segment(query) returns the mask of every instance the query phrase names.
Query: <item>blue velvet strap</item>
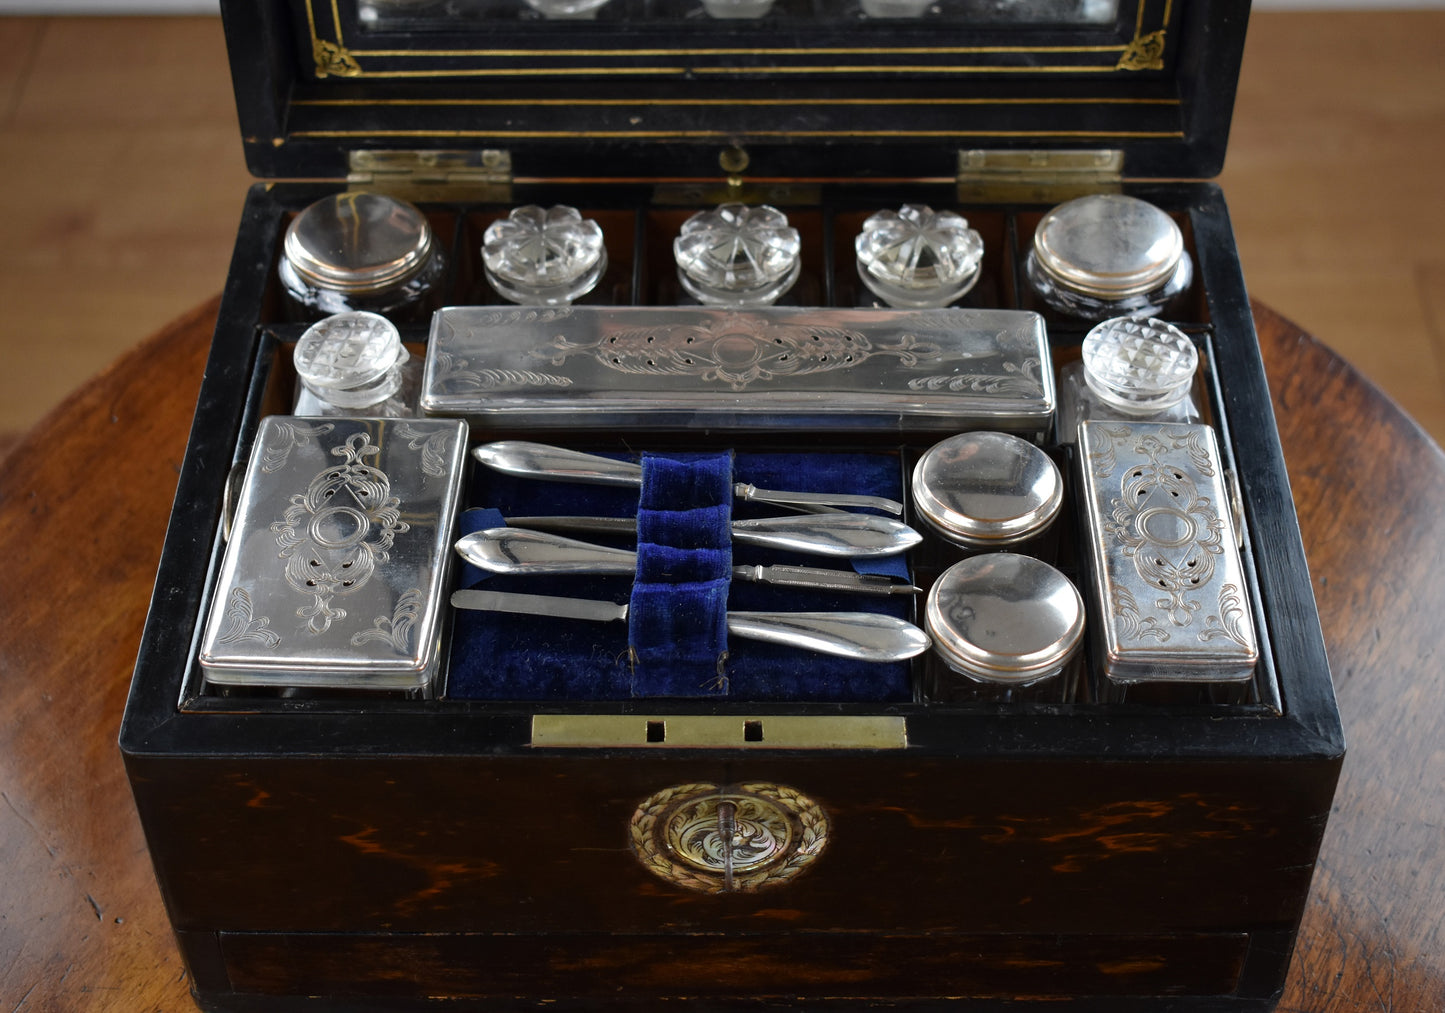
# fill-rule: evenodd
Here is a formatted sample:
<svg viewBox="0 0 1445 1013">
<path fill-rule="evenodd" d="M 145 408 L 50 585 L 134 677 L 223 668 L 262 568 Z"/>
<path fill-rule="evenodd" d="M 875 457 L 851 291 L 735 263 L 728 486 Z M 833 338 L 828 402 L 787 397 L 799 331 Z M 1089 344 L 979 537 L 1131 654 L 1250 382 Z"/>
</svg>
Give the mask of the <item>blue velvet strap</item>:
<svg viewBox="0 0 1445 1013">
<path fill-rule="evenodd" d="M 727 650 L 726 611 L 732 564 L 731 540 L 732 458 L 728 453 L 680 459 L 648 454 L 642 457 L 643 479 L 637 518 L 637 568 L 629 605 L 629 642 L 634 664 L 631 691 L 633 697 L 691 697 L 723 695 L 728 690 L 721 666 Z"/>
</svg>

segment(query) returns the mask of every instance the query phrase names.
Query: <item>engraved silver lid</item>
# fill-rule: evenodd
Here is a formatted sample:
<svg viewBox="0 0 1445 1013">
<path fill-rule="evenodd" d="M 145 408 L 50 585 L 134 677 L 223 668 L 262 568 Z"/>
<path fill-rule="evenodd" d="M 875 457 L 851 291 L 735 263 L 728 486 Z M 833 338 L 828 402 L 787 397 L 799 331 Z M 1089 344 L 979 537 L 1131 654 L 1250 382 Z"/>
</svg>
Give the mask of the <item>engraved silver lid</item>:
<svg viewBox="0 0 1445 1013">
<path fill-rule="evenodd" d="M 1177 327 L 1154 318 L 1117 317 L 1099 323 L 1088 332 L 1082 346 L 1083 373 L 1086 384 L 1101 401 L 1117 410 L 1135 415 L 1146 415 L 1167 410 L 1187 398 L 1198 361 L 1198 352 L 1190 338 Z"/>
<path fill-rule="evenodd" d="M 673 245 L 680 283 L 687 292 L 704 304 L 739 307 L 769 306 L 792 287 L 800 273 L 801 240 L 797 230 L 789 226 L 786 214 L 768 205 L 752 207 L 739 203 L 725 203 L 710 211 L 697 213 L 686 221 Z"/>
<path fill-rule="evenodd" d="M 466 424 L 454 420 L 267 417 L 260 421 L 198 658 L 208 681 L 215 684 L 431 691 L 439 674 L 446 584 L 467 444 Z"/>
<path fill-rule="evenodd" d="M 867 219 L 855 240 L 858 273 L 867 287 L 891 308 L 930 308 L 946 306 L 968 292 L 978 280 L 984 247 L 983 240 L 961 215 L 948 211 L 936 212 L 926 205 L 906 204 L 897 211 L 880 211 Z"/>
<path fill-rule="evenodd" d="M 323 401 L 340 408 L 361 408 L 383 401 L 399 389 L 401 382 L 400 368 L 409 358 L 396 326 L 380 315 L 361 311 L 350 311 L 332 315 L 312 325 L 298 340 L 293 355 L 296 371 L 304 386 Z"/>
<path fill-rule="evenodd" d="M 486 279 L 500 295 L 512 302 L 527 305 L 566 305 L 593 289 L 608 265 L 602 229 L 593 219 L 585 218 L 572 206 L 558 205 L 545 209 L 535 204 L 516 208 L 505 218 L 492 222 L 484 233 L 482 251 Z"/>
<path fill-rule="evenodd" d="M 980 681 L 1015 686 L 1025 685 L 1056 675 L 1080 647 L 1085 624 L 1083 599 L 1073 584 L 1055 568 L 1033 557 L 1010 553 L 987 553 L 962 560 L 945 571 L 931 586 L 925 605 L 925 624 L 940 658 L 953 670 Z"/>
<path fill-rule="evenodd" d="M 998 548 L 1034 536 L 1049 526 L 1062 508 L 1063 482 L 1057 465 L 1040 448 L 1017 436 L 996 432 L 968 432 L 945 439 L 925 452 L 914 467 L 911 486 L 915 508 L 928 524 L 949 540 L 970 548 Z"/>
<path fill-rule="evenodd" d="M 1168 282 L 1185 255 L 1182 231 L 1168 214 L 1146 201 L 1120 194 L 1099 194 L 1077 198 L 1053 208 L 1040 222 L 1034 233 L 1033 250 L 1038 266 L 1057 283 L 1071 290 L 1114 301 L 1149 292 Z"/>
<path fill-rule="evenodd" d="M 306 208 L 288 225 L 282 246 L 285 259 L 301 278 L 319 288 L 357 293 L 372 292 L 404 282 L 424 268 L 432 251 L 433 232 L 426 218 L 413 204 L 386 195 L 367 192 L 345 192 L 325 197 Z"/>
</svg>

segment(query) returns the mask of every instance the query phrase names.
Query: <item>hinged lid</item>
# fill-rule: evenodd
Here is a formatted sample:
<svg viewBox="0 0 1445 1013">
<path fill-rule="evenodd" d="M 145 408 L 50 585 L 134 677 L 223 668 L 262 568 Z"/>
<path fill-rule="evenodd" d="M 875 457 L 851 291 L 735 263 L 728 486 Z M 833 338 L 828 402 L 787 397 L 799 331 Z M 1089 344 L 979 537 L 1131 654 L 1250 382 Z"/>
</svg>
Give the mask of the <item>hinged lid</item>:
<svg viewBox="0 0 1445 1013">
<path fill-rule="evenodd" d="M 387 149 L 467 151 L 486 169 L 485 151 L 509 152 L 515 177 L 656 178 L 729 176 L 742 163 L 749 178 L 955 177 L 981 151 L 1121 151 L 1119 170 L 1129 177 L 1208 177 L 1222 166 L 1249 5 L 1177 0 L 949 0 L 901 17 L 894 2 L 881 17 L 876 0 L 775 0 L 760 17 L 720 16 L 719 0 L 688 0 L 664 7 L 649 0 L 607 0 L 587 18 L 549 18 L 536 11 L 546 0 L 227 0 L 223 7 L 248 164 L 260 176 L 341 178 L 370 152 Z"/>
</svg>

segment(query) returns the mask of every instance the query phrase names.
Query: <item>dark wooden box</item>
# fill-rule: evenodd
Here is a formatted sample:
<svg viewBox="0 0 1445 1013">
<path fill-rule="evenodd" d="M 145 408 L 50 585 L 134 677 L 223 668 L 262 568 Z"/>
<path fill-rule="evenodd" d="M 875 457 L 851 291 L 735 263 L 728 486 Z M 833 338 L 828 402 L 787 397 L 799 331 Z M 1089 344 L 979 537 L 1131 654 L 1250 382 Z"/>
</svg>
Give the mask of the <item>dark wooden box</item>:
<svg viewBox="0 0 1445 1013">
<path fill-rule="evenodd" d="M 290 216 L 343 183 L 259 183 L 248 197 L 120 737 L 157 875 L 201 1007 L 218 1010 L 1045 1008 L 1058 1011 L 1267 1010 L 1281 991 L 1345 746 L 1228 214 L 1211 177 L 1222 163 L 1247 4 L 1125 0 L 1104 24 L 1002 26 L 937 9 L 917 20 L 867 20 L 846 4 L 781 5 L 762 22 L 714 22 L 626 0 L 589 22 L 535 22 L 484 4 L 445 7 L 453 31 L 437 31 L 425 8 L 372 29 L 355 0 L 268 0 L 224 5 L 247 156 L 258 176 L 339 178 L 372 168 L 390 148 L 472 152 L 470 176 L 401 182 L 449 242 L 455 268 L 445 302 L 492 301 L 476 252 L 484 225 L 513 205 L 567 203 L 605 220 L 614 265 L 596 302 L 667 301 L 668 239 L 684 215 L 728 195 L 780 205 L 804 230 L 809 298 L 827 306 L 857 301 L 850 238 L 869 211 L 910 201 L 961 211 L 986 237 L 985 275 L 966 305 L 1035 308 L 1022 280 L 1022 256 L 1038 217 L 1065 194 L 1119 188 L 1163 206 L 1182 226 L 1198 269 L 1183 324 L 1206 354 L 1201 392 L 1243 493 L 1246 567 L 1263 649 L 1255 680 L 1238 693 L 1133 694 L 1126 703 L 935 700 L 920 689 L 912 701 L 886 705 L 637 700 L 609 704 L 215 692 L 200 677 L 196 649 L 223 549 L 220 526 L 227 472 L 247 456 L 260 416 L 289 410 L 291 324 L 274 281 L 279 239 Z M 827 813 L 829 845 L 801 876 L 757 893 L 707 894 L 664 883 L 633 854 L 629 825 L 642 802 L 675 785 L 791 785 Z M 723 716 L 762 732 L 723 746 L 691 745 L 685 733 L 648 744 L 570 747 L 534 744 L 537 715 L 628 715 L 685 730 L 689 718 Z M 778 717 L 901 728 L 905 748 L 811 747 L 767 729 Z M 974 172 L 983 151 L 1051 151 L 1045 173 Z M 1076 356 L 1084 327 L 1048 316 L 1056 365 Z M 1117 150 L 1114 173 L 1065 173 L 1072 152 Z M 901 433 L 883 442 L 905 462 L 934 439 Z M 818 433 L 781 432 L 755 446 L 838 442 Z M 1076 574 L 1078 547 L 1067 534 L 1054 561 Z M 574 443 L 621 449 L 618 436 L 588 432 Z M 415 350 L 427 340 L 424 321 L 403 328 Z M 935 661 L 918 660 L 914 682 L 922 688 Z"/>
</svg>

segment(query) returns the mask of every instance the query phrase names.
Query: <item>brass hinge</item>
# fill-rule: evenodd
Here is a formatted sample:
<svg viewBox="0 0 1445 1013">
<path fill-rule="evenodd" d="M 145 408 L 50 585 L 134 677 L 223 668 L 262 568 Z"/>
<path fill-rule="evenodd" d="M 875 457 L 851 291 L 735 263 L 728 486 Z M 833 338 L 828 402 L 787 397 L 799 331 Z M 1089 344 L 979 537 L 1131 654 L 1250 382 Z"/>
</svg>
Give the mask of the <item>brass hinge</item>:
<svg viewBox="0 0 1445 1013">
<path fill-rule="evenodd" d="M 510 151 L 496 149 L 470 150 L 385 150 L 364 149 L 349 152 L 348 188 L 383 192 L 418 202 L 477 201 L 506 201 L 510 199 L 512 168 Z"/>
<path fill-rule="evenodd" d="M 1091 193 L 1117 191 L 1122 188 L 1124 153 L 1117 149 L 1062 150 L 965 150 L 958 153 L 958 189 L 961 202 L 1054 203 Z"/>
</svg>

